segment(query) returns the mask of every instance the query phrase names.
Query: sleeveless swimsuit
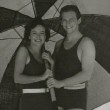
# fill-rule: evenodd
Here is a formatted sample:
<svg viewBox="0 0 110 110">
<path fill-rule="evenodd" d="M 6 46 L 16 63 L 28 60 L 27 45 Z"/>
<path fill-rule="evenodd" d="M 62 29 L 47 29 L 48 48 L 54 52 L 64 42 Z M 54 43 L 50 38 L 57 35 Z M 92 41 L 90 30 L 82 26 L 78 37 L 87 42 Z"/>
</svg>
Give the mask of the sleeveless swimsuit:
<svg viewBox="0 0 110 110">
<path fill-rule="evenodd" d="M 69 49 L 65 49 L 64 46 L 64 40 L 62 43 L 58 53 L 56 57 L 55 70 L 55 79 L 60 80 L 61 80 L 71 77 L 75 75 L 79 72 L 81 71 L 81 64 L 78 58 L 77 53 L 77 48 L 79 44 L 83 37 L 78 40 L 78 41 L 73 47 Z M 86 88 L 73 90 L 61 88 L 60 89 L 56 89 L 56 96 L 58 105 L 66 109 L 77 108 L 81 108 L 85 110 L 86 108 L 86 100 L 87 96 L 86 95 L 87 93 Z"/>
<path fill-rule="evenodd" d="M 21 97 L 20 102 L 19 110 L 52 110 L 52 103 L 51 98 L 49 92 L 45 93 L 23 93 Z M 30 58 L 30 62 L 27 64 L 26 65 L 24 70 L 22 74 L 28 76 L 39 76 L 44 74 L 42 73 L 44 73 L 46 69 L 45 68 L 45 64 L 37 61 L 29 50 L 27 48 Z M 40 81 L 38 82 L 26 84 L 21 84 L 22 89 L 32 89 L 43 88 L 47 88 L 46 83 L 46 81 Z"/>
</svg>

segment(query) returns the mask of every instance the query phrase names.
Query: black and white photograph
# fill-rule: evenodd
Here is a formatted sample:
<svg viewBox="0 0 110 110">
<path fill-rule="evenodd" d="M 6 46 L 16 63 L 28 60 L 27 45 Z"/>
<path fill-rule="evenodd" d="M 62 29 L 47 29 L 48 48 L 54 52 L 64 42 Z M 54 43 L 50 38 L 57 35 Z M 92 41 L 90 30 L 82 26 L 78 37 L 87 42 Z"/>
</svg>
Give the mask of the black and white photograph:
<svg viewBox="0 0 110 110">
<path fill-rule="evenodd" d="M 110 110 L 110 0 L 0 0 L 0 110 Z"/>
</svg>

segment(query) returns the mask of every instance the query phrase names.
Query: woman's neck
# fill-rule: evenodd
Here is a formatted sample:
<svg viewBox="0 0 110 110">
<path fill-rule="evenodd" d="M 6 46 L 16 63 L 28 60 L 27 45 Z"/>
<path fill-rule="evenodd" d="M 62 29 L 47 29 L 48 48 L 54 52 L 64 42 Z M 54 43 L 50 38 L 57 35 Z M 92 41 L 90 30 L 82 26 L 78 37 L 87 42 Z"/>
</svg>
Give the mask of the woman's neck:
<svg viewBox="0 0 110 110">
<path fill-rule="evenodd" d="M 36 46 L 30 45 L 29 48 L 32 53 L 40 54 L 42 49 L 42 46 Z"/>
</svg>

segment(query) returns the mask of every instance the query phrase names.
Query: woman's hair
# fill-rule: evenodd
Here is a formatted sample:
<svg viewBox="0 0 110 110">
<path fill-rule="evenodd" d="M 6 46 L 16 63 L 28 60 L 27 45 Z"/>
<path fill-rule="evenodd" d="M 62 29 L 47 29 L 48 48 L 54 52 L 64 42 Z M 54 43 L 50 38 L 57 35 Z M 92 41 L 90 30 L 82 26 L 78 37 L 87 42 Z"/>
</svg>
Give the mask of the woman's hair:
<svg viewBox="0 0 110 110">
<path fill-rule="evenodd" d="M 30 45 L 30 41 L 29 37 L 32 29 L 33 29 L 38 25 L 42 25 L 45 29 L 46 40 L 47 42 L 50 37 L 50 31 L 45 25 L 43 21 L 40 17 L 35 17 L 37 18 L 32 19 L 25 27 L 24 35 L 23 44 L 27 46 L 28 45 Z"/>
<path fill-rule="evenodd" d="M 81 14 L 77 6 L 75 5 L 67 5 L 63 7 L 62 7 L 60 11 L 60 17 L 62 20 L 62 15 L 65 11 L 66 12 L 72 11 L 76 13 L 76 15 L 77 19 L 81 18 Z"/>
</svg>

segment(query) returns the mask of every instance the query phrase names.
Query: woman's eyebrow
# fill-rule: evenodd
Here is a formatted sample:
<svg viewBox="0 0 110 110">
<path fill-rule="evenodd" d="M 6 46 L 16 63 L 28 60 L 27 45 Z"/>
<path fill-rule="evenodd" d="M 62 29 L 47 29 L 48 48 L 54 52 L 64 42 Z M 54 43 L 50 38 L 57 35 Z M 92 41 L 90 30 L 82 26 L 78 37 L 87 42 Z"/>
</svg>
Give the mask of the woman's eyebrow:
<svg viewBox="0 0 110 110">
<path fill-rule="evenodd" d="M 41 33 L 45 33 L 45 30 L 44 30 L 42 31 L 41 32 Z"/>
</svg>

